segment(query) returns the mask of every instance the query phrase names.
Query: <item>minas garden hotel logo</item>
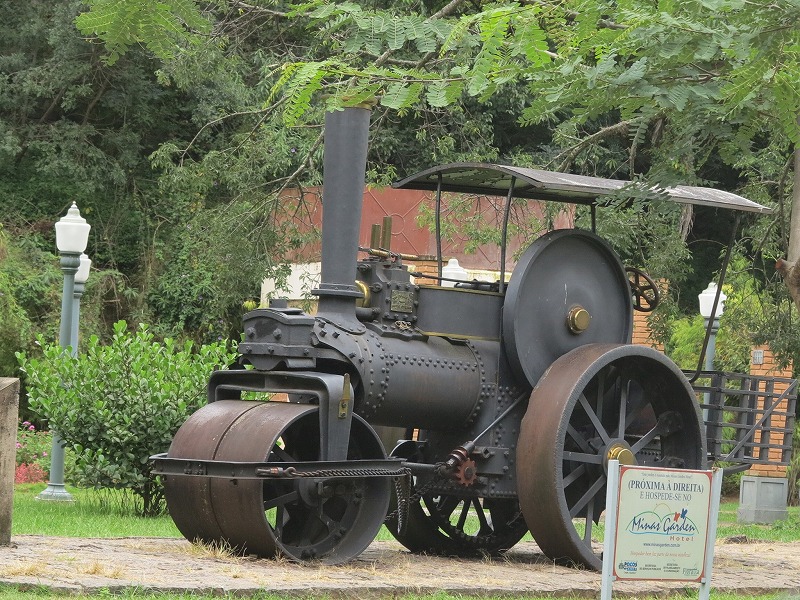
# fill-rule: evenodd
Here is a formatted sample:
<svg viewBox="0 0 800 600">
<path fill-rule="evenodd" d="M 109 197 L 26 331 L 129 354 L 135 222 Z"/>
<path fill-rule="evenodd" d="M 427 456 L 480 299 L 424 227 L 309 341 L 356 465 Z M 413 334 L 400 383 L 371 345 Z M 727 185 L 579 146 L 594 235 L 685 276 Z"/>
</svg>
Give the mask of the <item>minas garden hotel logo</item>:
<svg viewBox="0 0 800 600">
<path fill-rule="evenodd" d="M 684 507 L 677 511 L 672 510 L 669 505 L 682 504 L 690 499 L 693 493 L 703 492 L 703 484 L 693 483 L 650 481 L 639 481 L 635 480 L 629 482 L 629 488 L 640 492 L 640 499 L 645 500 L 661 500 L 652 510 L 644 511 L 632 517 L 626 528 L 628 532 L 635 534 L 677 535 L 688 538 L 698 534 L 698 528 L 688 515 L 689 509 Z"/>
</svg>

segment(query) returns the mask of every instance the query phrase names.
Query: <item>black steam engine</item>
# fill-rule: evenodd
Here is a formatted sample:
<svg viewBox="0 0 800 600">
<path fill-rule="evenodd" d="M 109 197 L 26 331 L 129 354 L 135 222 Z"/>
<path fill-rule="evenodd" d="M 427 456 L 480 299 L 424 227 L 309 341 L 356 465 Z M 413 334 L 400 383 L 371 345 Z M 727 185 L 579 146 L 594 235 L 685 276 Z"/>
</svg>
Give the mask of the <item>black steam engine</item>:
<svg viewBox="0 0 800 600">
<path fill-rule="evenodd" d="M 559 230 L 542 235 L 523 254 L 507 283 L 460 282 L 445 288 L 441 277 L 413 279 L 405 258 L 385 248 L 358 248 L 370 111 L 358 108 L 330 113 L 326 119 L 322 267 L 318 312 L 312 316 L 294 308 L 257 309 L 246 314 L 238 367 L 213 373 L 208 384 L 208 405 L 190 417 L 177 434 L 167 454 L 156 457 L 156 469 L 165 476 L 167 503 L 177 526 L 188 539 L 227 544 L 245 553 L 333 563 L 347 561 L 363 551 L 384 523 L 409 550 L 455 556 L 509 549 L 528 531 L 551 558 L 600 568 L 599 545 L 591 540 L 605 503 L 607 462 L 703 469 L 706 463 L 705 437 L 696 396 L 684 375 L 664 354 L 631 343 L 633 308 L 648 310 L 657 299 L 655 285 L 639 272 L 626 270 L 608 244 L 591 231 Z M 512 196 L 591 205 L 626 183 L 497 165 L 462 164 L 434 168 L 397 183 L 396 187 L 437 190 L 437 206 L 443 190 L 507 196 L 506 223 Z M 764 208 L 737 196 L 698 188 L 675 188 L 670 199 L 756 211 Z M 243 391 L 287 393 L 289 402 L 242 400 Z M 383 446 L 380 427 L 402 428 L 407 432 L 394 448 Z"/>
</svg>

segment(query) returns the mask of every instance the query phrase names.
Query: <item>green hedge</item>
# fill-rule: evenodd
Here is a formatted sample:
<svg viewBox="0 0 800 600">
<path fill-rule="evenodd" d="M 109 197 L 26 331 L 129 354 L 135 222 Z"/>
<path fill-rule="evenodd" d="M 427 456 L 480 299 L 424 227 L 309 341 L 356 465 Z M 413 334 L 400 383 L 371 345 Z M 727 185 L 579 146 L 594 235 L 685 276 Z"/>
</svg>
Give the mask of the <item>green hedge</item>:
<svg viewBox="0 0 800 600">
<path fill-rule="evenodd" d="M 236 356 L 225 341 L 195 348 L 191 341 L 180 345 L 169 338 L 159 343 L 144 324 L 131 334 L 125 321 L 114 324 L 114 334 L 110 344 L 102 346 L 96 336 L 90 338 L 85 352 L 73 358 L 56 344 L 46 344 L 39 338 L 43 355 L 36 358 L 17 353 L 21 369 L 26 374 L 30 408 L 48 420 L 74 454 L 76 460 L 73 484 L 86 487 L 127 489 L 140 499 L 139 513 L 152 516 L 163 510 L 163 488 L 151 472 L 150 455 L 167 450 L 174 434 L 189 415 L 206 403 L 205 386 L 213 369 L 228 366 Z"/>
</svg>

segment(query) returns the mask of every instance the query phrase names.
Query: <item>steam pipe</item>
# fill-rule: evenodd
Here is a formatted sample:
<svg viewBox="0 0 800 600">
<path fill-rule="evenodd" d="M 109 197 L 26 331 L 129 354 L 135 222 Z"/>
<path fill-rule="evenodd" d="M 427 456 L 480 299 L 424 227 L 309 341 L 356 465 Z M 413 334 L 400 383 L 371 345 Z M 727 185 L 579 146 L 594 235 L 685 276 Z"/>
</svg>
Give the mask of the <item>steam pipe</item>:
<svg viewBox="0 0 800 600">
<path fill-rule="evenodd" d="M 334 312 L 344 315 L 351 313 L 355 319 L 355 298 L 361 297 L 362 293 L 355 284 L 357 256 L 365 181 L 370 112 L 367 108 L 354 107 L 327 113 L 325 119 L 323 177 L 323 207 L 321 285 L 313 293 L 319 296 L 319 313 Z"/>
</svg>

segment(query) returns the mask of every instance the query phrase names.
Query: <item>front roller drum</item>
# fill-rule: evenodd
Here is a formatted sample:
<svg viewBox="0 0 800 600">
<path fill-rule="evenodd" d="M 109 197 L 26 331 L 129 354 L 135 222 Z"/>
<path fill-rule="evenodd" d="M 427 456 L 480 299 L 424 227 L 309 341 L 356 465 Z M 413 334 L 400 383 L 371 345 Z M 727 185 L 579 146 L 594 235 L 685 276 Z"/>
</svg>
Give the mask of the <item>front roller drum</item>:
<svg viewBox="0 0 800 600">
<path fill-rule="evenodd" d="M 228 546 L 241 553 L 268 557 L 283 556 L 295 560 L 316 560 L 329 564 L 345 562 L 360 554 L 376 536 L 386 514 L 391 495 L 391 479 L 384 477 L 318 477 L 253 480 L 222 479 L 197 476 L 167 476 L 164 481 L 167 505 L 177 527 L 187 539 Z M 171 458 L 189 458 L 237 462 L 291 463 L 320 460 L 320 435 L 318 406 L 278 402 L 248 402 L 231 400 L 212 403 L 193 414 L 176 434 L 167 456 Z M 383 448 L 375 432 L 360 417 L 353 415 L 347 460 L 385 458 Z"/>
<path fill-rule="evenodd" d="M 527 412 L 522 422 L 517 451 L 518 494 L 523 514 L 537 544 L 548 557 L 561 563 L 582 565 L 597 570 L 602 568 L 601 545 L 596 526 L 605 508 L 607 474 L 609 460 L 618 460 L 621 464 L 698 469 L 706 468 L 706 451 L 699 405 L 686 378 L 674 363 L 661 353 L 643 346 L 608 344 L 591 344 L 571 351 L 554 362 L 533 390 Z"/>
</svg>

